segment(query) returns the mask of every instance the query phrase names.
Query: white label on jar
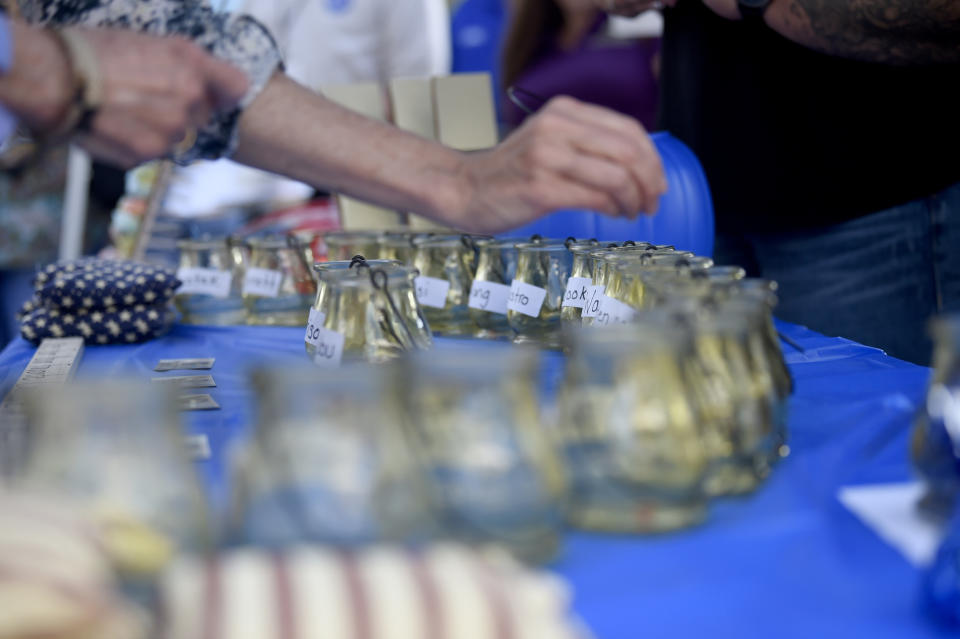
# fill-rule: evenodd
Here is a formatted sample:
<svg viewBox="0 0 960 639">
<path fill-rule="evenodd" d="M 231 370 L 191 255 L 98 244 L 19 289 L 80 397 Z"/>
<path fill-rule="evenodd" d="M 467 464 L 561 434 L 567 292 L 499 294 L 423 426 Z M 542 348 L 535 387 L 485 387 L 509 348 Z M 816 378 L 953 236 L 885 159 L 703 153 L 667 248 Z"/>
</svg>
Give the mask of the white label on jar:
<svg viewBox="0 0 960 639">
<path fill-rule="evenodd" d="M 508 302 L 511 292 L 511 287 L 506 285 L 497 283 L 480 280 L 474 280 L 472 285 L 469 303 L 470 308 L 486 311 L 498 314 L 506 315 L 508 308 Z"/>
<path fill-rule="evenodd" d="M 625 324 L 631 322 L 636 318 L 637 312 L 634 308 L 620 301 L 605 295 L 601 295 L 600 300 L 599 309 L 595 320 L 594 325 L 599 326 L 606 326 L 618 324 Z"/>
<path fill-rule="evenodd" d="M 283 273 L 280 271 L 258 268 L 249 268 L 246 272 L 244 280 L 243 291 L 243 295 L 252 295 L 269 298 L 277 298 L 283 278 Z"/>
<path fill-rule="evenodd" d="M 419 303 L 424 306 L 443 309 L 446 305 L 447 297 L 450 287 L 450 283 L 448 280 L 424 276 L 418 276 L 415 281 L 416 295 Z"/>
<path fill-rule="evenodd" d="M 563 307 L 571 307 L 582 308 L 586 305 L 588 298 L 588 290 L 591 285 L 592 280 L 590 278 L 576 277 L 569 277 L 563 303 Z"/>
<path fill-rule="evenodd" d="M 323 368 L 335 368 L 339 366 L 343 357 L 344 338 L 343 334 L 320 327 L 317 331 L 313 360 L 316 365 Z"/>
<path fill-rule="evenodd" d="M 317 346 L 320 338 L 320 333 L 323 329 L 323 325 L 325 320 L 325 314 L 318 310 L 311 308 L 309 314 L 305 337 L 305 341 L 313 346 Z"/>
<path fill-rule="evenodd" d="M 603 296 L 605 289 L 604 285 L 592 285 L 588 287 L 587 296 L 587 301 L 583 307 L 582 317 L 596 317 L 600 307 L 601 299 Z"/>
<path fill-rule="evenodd" d="M 177 295 L 208 295 L 218 298 L 225 298 L 229 296 L 232 282 L 232 272 L 214 269 L 193 267 L 183 267 L 177 270 L 177 278 L 183 283 L 177 290 Z"/>
<path fill-rule="evenodd" d="M 508 309 L 532 317 L 538 317 L 546 296 L 546 290 L 514 279 L 512 284 L 508 304 Z"/>
</svg>

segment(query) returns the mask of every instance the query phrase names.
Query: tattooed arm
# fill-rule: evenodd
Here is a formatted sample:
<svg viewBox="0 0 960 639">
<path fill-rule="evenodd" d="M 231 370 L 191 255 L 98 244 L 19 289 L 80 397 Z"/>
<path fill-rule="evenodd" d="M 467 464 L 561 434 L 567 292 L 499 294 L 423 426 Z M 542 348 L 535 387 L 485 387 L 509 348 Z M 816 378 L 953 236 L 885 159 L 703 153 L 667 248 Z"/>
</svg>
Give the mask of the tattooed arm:
<svg viewBox="0 0 960 639">
<path fill-rule="evenodd" d="M 894 64 L 922 64 L 944 62 L 960 62 L 960 3 L 956 0 L 777 0 L 770 6 L 766 18 L 771 27 L 792 40 L 814 49 L 833 55 Z"/>
<path fill-rule="evenodd" d="M 767 9 L 765 19 L 771 28 L 797 43 L 828 54 L 869 61 L 900 65 L 960 62 L 960 0 L 774 0 Z M 739 19 L 736 0 L 703 0 L 706 5 L 723 17 Z"/>
</svg>

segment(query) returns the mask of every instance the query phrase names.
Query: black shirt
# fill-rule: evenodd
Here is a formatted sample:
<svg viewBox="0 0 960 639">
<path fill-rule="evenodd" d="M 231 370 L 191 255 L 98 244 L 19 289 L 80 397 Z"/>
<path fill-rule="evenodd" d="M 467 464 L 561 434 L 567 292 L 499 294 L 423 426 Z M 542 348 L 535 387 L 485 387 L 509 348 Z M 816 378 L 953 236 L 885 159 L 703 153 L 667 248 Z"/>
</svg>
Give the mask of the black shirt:
<svg viewBox="0 0 960 639">
<path fill-rule="evenodd" d="M 718 230 L 728 232 L 786 231 L 832 224 L 927 196 L 960 181 L 960 65 L 900 67 L 842 59 L 814 52 L 786 39 L 764 25 L 723 20 L 697 1 L 687 0 L 666 11 L 662 55 L 661 126 L 689 145 L 703 162 L 714 198 Z"/>
</svg>

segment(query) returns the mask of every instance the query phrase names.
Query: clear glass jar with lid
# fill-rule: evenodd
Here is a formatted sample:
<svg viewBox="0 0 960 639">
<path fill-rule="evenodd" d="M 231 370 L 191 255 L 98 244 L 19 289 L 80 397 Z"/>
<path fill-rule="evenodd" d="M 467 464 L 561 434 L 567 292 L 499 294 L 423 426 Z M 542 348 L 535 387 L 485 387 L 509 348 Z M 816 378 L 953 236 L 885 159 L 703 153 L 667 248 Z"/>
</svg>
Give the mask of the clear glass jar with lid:
<svg viewBox="0 0 960 639">
<path fill-rule="evenodd" d="M 307 321 L 308 311 L 316 293 L 316 283 L 313 278 L 311 266 L 305 259 L 307 247 L 304 242 L 290 235 L 249 238 L 246 242 L 250 248 L 250 255 L 244 275 L 242 292 L 247 314 L 247 323 L 253 325 L 301 326 Z"/>
<path fill-rule="evenodd" d="M 366 231 L 357 230 L 355 231 L 338 231 L 326 233 L 325 239 L 328 260 L 333 261 L 349 260 L 358 254 L 368 260 L 380 258 L 379 241 L 385 232 L 372 230 Z"/>
<path fill-rule="evenodd" d="M 516 334 L 514 341 L 518 343 L 533 343 L 547 348 L 558 349 L 562 346 L 561 333 L 561 312 L 573 263 L 573 255 L 566 241 L 544 241 L 517 245 L 518 255 L 517 269 L 511 287 L 507 317 L 508 323 Z"/>
<path fill-rule="evenodd" d="M 177 276 L 182 283 L 177 290 L 174 301 L 181 314 L 181 322 L 185 324 L 216 325 L 237 325 L 245 323 L 246 313 L 242 297 L 243 280 L 249 252 L 242 242 L 228 238 L 181 239 L 177 244 L 180 253 Z"/>
<path fill-rule="evenodd" d="M 420 274 L 416 281 L 417 296 L 431 328 L 435 333 L 445 335 L 472 335 L 475 329 L 469 310 L 469 299 L 476 268 L 477 254 L 476 240 L 470 235 L 440 235 L 415 239 L 417 249 L 413 264 Z"/>
</svg>

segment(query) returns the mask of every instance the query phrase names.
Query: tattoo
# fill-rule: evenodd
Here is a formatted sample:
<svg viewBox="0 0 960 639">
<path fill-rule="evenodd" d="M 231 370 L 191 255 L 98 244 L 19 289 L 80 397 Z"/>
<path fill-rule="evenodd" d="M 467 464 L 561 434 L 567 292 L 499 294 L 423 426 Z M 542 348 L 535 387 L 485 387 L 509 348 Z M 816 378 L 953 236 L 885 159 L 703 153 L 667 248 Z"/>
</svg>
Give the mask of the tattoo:
<svg viewBox="0 0 960 639">
<path fill-rule="evenodd" d="M 899 65 L 960 62 L 960 1 L 954 0 L 790 0 L 782 7 L 788 11 L 781 21 L 785 35 L 812 48 L 834 55 Z"/>
</svg>

